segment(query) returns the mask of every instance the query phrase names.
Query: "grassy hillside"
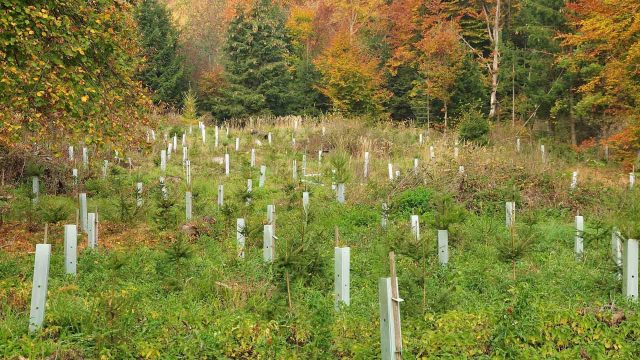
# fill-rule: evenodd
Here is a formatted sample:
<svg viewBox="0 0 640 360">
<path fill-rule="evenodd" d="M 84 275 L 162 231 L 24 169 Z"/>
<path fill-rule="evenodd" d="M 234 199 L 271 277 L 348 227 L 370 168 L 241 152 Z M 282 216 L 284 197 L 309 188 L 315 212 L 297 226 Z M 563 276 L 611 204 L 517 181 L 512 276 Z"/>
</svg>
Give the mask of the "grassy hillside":
<svg viewBox="0 0 640 360">
<path fill-rule="evenodd" d="M 53 169 L 26 164 L 22 182 L 3 185 L 0 195 L 3 222 L 0 228 L 0 355 L 4 358 L 107 358 L 374 359 L 380 357 L 378 278 L 389 276 L 388 252 L 396 252 L 405 358 L 493 358 L 628 359 L 640 357 L 640 321 L 637 304 L 625 300 L 611 253 L 611 230 L 616 225 L 625 237 L 637 237 L 637 190 L 628 190 L 628 176 L 617 165 L 604 162 L 597 153 L 577 152 L 545 142 L 546 162 L 541 162 L 540 143 L 524 131 L 494 127 L 486 147 L 456 142 L 457 133 L 428 134 L 422 129 L 387 123 L 368 127 L 348 119 L 307 119 L 294 131 L 294 118 L 262 119 L 220 130 L 220 147 L 214 148 L 214 126 L 207 126 L 207 142 L 203 145 L 198 128 L 169 127 L 157 129 L 157 140 L 132 157 L 133 168 L 109 154 L 91 154 L 91 168 L 83 170 L 76 147 L 76 162 L 65 161 Z M 76 223 L 77 192 L 87 192 L 90 211 L 97 209 L 100 218 L 97 250 L 86 249 L 87 235 L 79 237 L 78 277 L 64 275 L 63 224 Z M 35 244 L 42 242 L 44 223 L 49 222 L 48 241 L 53 246 L 44 328 L 32 335 L 27 331 Z M 335 244 L 351 247 L 351 305 L 334 310 L 333 257 Z M 160 150 L 167 147 L 162 135 L 186 132 L 192 169 L 192 186 L 186 185 L 181 149 L 171 155 L 165 175 L 168 199 L 163 200 L 160 184 Z M 274 264 L 263 263 L 263 228 L 269 203 L 276 207 Z M 436 229 L 449 228 L 449 266 L 438 265 Z M 585 216 L 584 256 L 574 254 L 574 215 Z M 245 259 L 237 258 L 236 219 L 242 217 L 247 222 Z M 505 201 L 516 201 L 516 225 L 510 232 L 505 225 Z M 338 204 L 332 185 L 338 176 L 346 180 L 346 204 Z M 30 175 L 39 174 L 42 188 L 38 205 L 32 205 Z M 194 220 L 185 222 L 185 193 L 192 190 Z M 411 235 L 410 215 L 420 216 L 420 240 Z M 136 208 L 135 182 L 143 182 L 143 206 Z M 220 159 L 227 150 L 230 156 L 230 176 L 226 177 Z M 370 152 L 369 177 L 363 178 L 363 152 Z M 265 188 L 259 188 L 259 165 L 267 165 Z M 388 227 L 381 227 L 382 203 L 388 203 Z M 302 206 L 302 191 L 310 192 L 310 209 L 306 214 Z M 73 167 L 80 169 L 79 185 L 74 187 L 70 174 Z M 224 206 L 217 207 L 217 190 L 224 183 Z M 111 159 L 107 176 L 101 177 L 102 159 Z M 388 162 L 401 176 L 388 180 Z M 578 171 L 577 188 L 570 190 L 572 171 Z M 256 148 L 256 167 L 250 167 L 250 148 Z M 295 181 L 291 164 L 295 158 L 299 169 Z M 246 179 L 253 179 L 253 192 L 246 192 Z M 306 177 L 300 170 L 306 152 Z M 419 158 L 418 172 L 413 171 L 413 158 Z M 521 140 L 521 152 L 516 152 L 516 136 Z M 235 138 L 240 137 L 240 151 L 235 151 Z M 436 159 L 429 159 L 432 145 Z"/>
</svg>

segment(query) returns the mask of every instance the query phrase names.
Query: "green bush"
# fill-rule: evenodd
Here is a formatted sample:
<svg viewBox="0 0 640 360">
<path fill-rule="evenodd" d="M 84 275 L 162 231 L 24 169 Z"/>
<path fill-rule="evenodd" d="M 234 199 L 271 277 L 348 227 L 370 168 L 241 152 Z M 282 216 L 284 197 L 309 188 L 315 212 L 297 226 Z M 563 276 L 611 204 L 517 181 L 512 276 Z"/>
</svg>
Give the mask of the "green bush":
<svg viewBox="0 0 640 360">
<path fill-rule="evenodd" d="M 427 213 L 431 209 L 430 202 L 432 195 L 432 191 L 424 187 L 411 188 L 400 193 L 394 200 L 391 207 L 391 212 L 398 216 L 407 216 L 416 214 L 419 215 Z"/>
<path fill-rule="evenodd" d="M 462 141 L 469 141 L 481 145 L 487 145 L 489 142 L 488 135 L 490 130 L 488 121 L 478 109 L 470 109 L 462 114 L 459 127 L 459 139 Z"/>
<path fill-rule="evenodd" d="M 450 194 L 441 194 L 438 196 L 433 198 L 432 205 L 435 210 L 433 221 L 433 225 L 438 229 L 447 230 L 454 224 L 463 222 L 466 216 L 466 212 L 464 208 L 458 204 L 456 202 Z"/>
<path fill-rule="evenodd" d="M 40 206 L 40 215 L 42 220 L 46 223 L 56 224 L 68 219 L 73 210 L 73 205 L 69 203 L 68 199 L 60 198 L 47 197 L 43 197 Z"/>
</svg>

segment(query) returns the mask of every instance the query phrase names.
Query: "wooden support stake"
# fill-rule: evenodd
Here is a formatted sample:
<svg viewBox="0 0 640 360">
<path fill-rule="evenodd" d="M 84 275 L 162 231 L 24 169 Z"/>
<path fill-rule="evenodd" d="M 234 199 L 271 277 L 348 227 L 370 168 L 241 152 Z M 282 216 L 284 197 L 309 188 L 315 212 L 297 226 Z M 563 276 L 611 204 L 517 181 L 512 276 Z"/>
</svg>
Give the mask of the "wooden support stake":
<svg viewBox="0 0 640 360">
<path fill-rule="evenodd" d="M 401 331 L 400 308 L 400 303 L 402 300 L 399 295 L 399 292 L 397 279 L 395 263 L 395 254 L 393 251 L 389 253 L 390 269 L 391 290 L 392 308 L 394 328 L 395 355 L 395 359 L 402 359 L 402 338 Z"/>
</svg>

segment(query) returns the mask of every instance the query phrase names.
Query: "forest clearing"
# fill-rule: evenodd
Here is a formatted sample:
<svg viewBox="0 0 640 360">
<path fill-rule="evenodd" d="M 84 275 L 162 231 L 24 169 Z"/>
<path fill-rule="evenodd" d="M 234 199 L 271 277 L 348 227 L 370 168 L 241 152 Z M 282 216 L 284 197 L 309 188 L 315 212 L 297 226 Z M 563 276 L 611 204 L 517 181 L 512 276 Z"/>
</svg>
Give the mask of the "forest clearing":
<svg viewBox="0 0 640 360">
<path fill-rule="evenodd" d="M 640 155 L 640 5 L 634 0 L 175 0 L 0 0 L 0 359 L 640 359 L 638 272 L 640 229 L 640 195 L 636 178 Z"/>
</svg>

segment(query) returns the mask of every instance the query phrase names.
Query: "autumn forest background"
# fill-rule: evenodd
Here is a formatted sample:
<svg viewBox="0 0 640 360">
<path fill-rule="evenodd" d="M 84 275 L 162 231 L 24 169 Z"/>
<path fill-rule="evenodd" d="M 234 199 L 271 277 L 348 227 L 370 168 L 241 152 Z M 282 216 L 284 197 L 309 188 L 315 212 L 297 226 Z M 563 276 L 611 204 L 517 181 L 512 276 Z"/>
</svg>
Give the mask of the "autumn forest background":
<svg viewBox="0 0 640 360">
<path fill-rule="evenodd" d="M 621 150 L 618 155 L 630 157 L 639 145 L 637 120 L 640 78 L 639 4 L 630 0 L 396 0 L 272 1 L 223 0 L 117 1 L 50 0 L 32 4 L 4 0 L 0 15 L 0 142 L 4 146 L 45 133 L 60 137 L 72 135 L 88 143 L 102 144 L 139 137 L 154 113 L 173 109 L 181 111 L 185 94 L 197 101 L 198 112 L 217 122 L 254 115 L 311 115 L 334 113 L 370 119 L 412 120 L 432 127 L 449 128 L 465 120 L 511 122 L 532 128 L 578 147 L 606 143 Z"/>
</svg>

